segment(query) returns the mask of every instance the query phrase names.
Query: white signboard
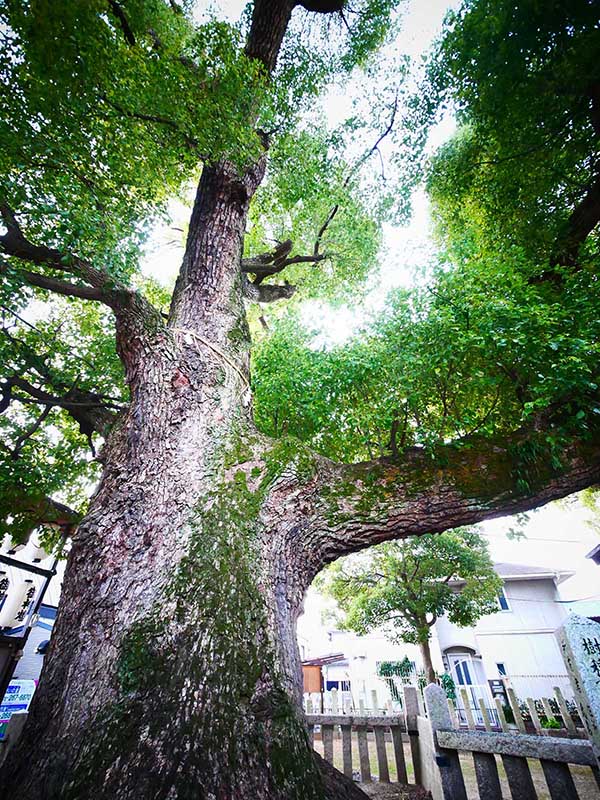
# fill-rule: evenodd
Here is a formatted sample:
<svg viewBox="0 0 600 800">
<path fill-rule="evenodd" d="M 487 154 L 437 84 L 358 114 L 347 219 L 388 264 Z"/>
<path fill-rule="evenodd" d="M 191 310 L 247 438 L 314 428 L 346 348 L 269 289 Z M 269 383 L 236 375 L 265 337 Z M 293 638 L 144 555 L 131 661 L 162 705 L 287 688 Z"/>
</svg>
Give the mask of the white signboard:
<svg viewBox="0 0 600 800">
<path fill-rule="evenodd" d="M 4 738 L 7 725 L 12 714 L 17 711 L 27 711 L 36 687 L 36 681 L 32 680 L 13 680 L 9 684 L 3 699 L 0 705 L 0 741 Z"/>
</svg>

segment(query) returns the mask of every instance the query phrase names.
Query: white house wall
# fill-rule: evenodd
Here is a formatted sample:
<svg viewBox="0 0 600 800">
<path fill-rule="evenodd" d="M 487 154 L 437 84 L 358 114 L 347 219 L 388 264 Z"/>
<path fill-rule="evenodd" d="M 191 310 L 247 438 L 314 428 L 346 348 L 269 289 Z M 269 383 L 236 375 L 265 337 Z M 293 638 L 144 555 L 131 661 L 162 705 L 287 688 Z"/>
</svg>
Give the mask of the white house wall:
<svg viewBox="0 0 600 800">
<path fill-rule="evenodd" d="M 572 698 L 572 691 L 560 651 L 553 633 L 521 633 L 500 636 L 492 635 L 479 637 L 480 650 L 487 678 L 501 677 L 497 668 L 497 663 L 504 663 L 510 683 L 519 698 L 548 696 L 553 694 L 553 687 L 559 686 L 567 697 Z"/>
<path fill-rule="evenodd" d="M 539 697 L 552 694 L 553 686 L 559 686 L 568 696 L 572 695 L 563 660 L 553 633 L 562 623 L 567 613 L 566 607 L 558 602 L 559 596 L 553 579 L 506 580 L 504 589 L 510 609 L 482 617 L 474 628 L 459 628 L 443 618 L 435 625 L 442 652 L 459 647 L 468 647 L 481 656 L 487 679 L 500 677 L 497 664 L 504 664 L 511 684 L 520 698 Z"/>
<path fill-rule="evenodd" d="M 416 645 L 402 643 L 396 644 L 389 641 L 382 631 L 376 631 L 361 637 L 349 631 L 332 630 L 327 633 L 327 653 L 343 652 L 348 662 L 347 666 L 331 665 L 323 668 L 325 681 L 350 680 L 352 694 L 355 707 L 362 701 L 367 709 L 372 707 L 372 690 L 377 692 L 379 706 L 383 707 L 391 697 L 386 681 L 377 676 L 377 665 L 383 661 L 401 661 L 406 657 L 415 664 L 418 670 L 422 669 L 422 661 L 419 649 Z M 439 646 L 434 638 L 431 645 L 434 666 L 439 672 L 444 671 Z"/>
</svg>

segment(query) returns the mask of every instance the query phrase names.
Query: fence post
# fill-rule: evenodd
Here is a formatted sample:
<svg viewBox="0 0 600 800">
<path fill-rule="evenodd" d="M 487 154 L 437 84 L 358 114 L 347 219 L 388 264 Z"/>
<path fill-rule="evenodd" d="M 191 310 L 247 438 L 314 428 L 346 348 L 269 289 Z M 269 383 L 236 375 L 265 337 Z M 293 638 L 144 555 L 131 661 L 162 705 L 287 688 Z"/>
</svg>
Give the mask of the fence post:
<svg viewBox="0 0 600 800">
<path fill-rule="evenodd" d="M 546 735 L 546 729 L 542 728 L 541 724 L 533 698 L 527 698 L 526 702 L 528 709 L 536 734 L 541 735 Z"/>
<path fill-rule="evenodd" d="M 571 614 L 556 634 L 569 675 L 579 713 L 600 768 L 600 624 L 578 615 Z"/>
<path fill-rule="evenodd" d="M 419 712 L 417 689 L 411 686 L 405 686 L 403 690 L 404 700 L 404 707 L 406 727 L 410 742 L 411 754 L 414 770 L 414 778 L 417 785 L 422 784 L 421 765 L 417 719 Z"/>
<path fill-rule="evenodd" d="M 444 800 L 468 800 L 457 750 L 446 749 L 438 747 L 436 734 L 438 730 L 452 730 L 453 726 L 444 690 L 438 684 L 430 684 L 424 688 L 424 701 L 433 736 L 435 761 L 439 769 Z"/>
<path fill-rule="evenodd" d="M 521 734 L 526 732 L 524 719 L 523 719 L 516 694 L 513 688 L 507 687 L 507 695 L 509 700 L 509 704 L 512 710 L 516 726 Z"/>
<path fill-rule="evenodd" d="M 378 698 L 376 689 L 372 689 L 371 692 L 371 705 L 375 716 L 377 714 L 378 708 Z"/>
<path fill-rule="evenodd" d="M 331 688 L 331 709 L 332 715 L 338 715 L 338 692 L 336 688 Z"/>
<path fill-rule="evenodd" d="M 344 774 L 349 778 L 353 778 L 352 761 L 352 729 L 351 725 L 341 725 L 342 737 L 342 746 L 343 768 Z"/>
<path fill-rule="evenodd" d="M 562 716 L 564 725 L 570 733 L 576 735 L 577 733 L 577 728 L 569 711 L 561 690 L 559 687 L 554 687 L 554 692 L 559 709 L 560 715 Z"/>
<path fill-rule="evenodd" d="M 478 788 L 480 798 L 487 800 L 502 800 L 502 795 L 498 772 L 495 758 L 492 753 L 474 752 L 472 754 Z M 491 725 L 488 713 L 483 698 L 479 698 L 479 705 L 485 727 L 487 731 L 491 731 Z M 476 726 L 474 718 L 470 708 L 467 714 L 468 726 L 470 730 L 474 730 Z M 468 706 L 468 700 L 465 688 L 462 691 L 463 700 L 466 709 Z"/>
<path fill-rule="evenodd" d="M 463 688 L 460 690 L 463 703 L 465 715 L 467 722 L 467 726 L 470 730 L 475 728 L 475 722 L 470 705 L 470 700 L 469 695 L 466 688 Z"/>
<path fill-rule="evenodd" d="M 333 725 L 327 724 L 321 724 L 321 733 L 325 760 L 332 764 L 333 764 Z"/>
<path fill-rule="evenodd" d="M 460 728 L 460 724 L 455 704 L 452 699 L 448 698 L 448 704 L 453 725 L 456 729 Z"/>
<path fill-rule="evenodd" d="M 557 714 L 554 713 L 551 707 L 550 699 L 546 697 L 542 697 L 541 700 L 543 709 L 545 715 L 548 720 L 553 719 L 557 719 Z"/>
</svg>

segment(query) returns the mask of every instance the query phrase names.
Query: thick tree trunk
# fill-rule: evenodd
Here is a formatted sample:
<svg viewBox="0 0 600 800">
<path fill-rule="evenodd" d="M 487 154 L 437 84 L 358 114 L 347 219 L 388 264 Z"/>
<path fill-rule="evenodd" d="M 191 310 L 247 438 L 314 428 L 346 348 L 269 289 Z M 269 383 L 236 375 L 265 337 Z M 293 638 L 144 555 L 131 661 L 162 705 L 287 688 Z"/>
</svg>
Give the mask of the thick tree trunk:
<svg viewBox="0 0 600 800">
<path fill-rule="evenodd" d="M 127 414 L 115 425 L 105 448 L 103 480 L 73 541 L 55 633 L 24 736 L 4 769 L 4 796 L 34 800 L 231 798 L 283 800 L 335 797 L 330 775 L 325 783 L 307 738 L 301 708 L 301 675 L 295 630 L 304 592 L 313 576 L 296 543 L 304 527 L 298 503 L 306 477 L 286 443 L 274 446 L 256 433 L 249 415 L 248 353 L 249 340 L 242 299 L 240 259 L 248 202 L 262 175 L 263 163 L 240 177 L 228 163 L 205 168 L 200 181 L 183 265 L 167 328 L 140 313 L 131 325 L 117 317 L 117 342 L 133 397 Z M 363 794 L 342 782 L 339 797 Z"/>
<path fill-rule="evenodd" d="M 429 641 L 427 638 L 426 640 L 419 642 L 419 646 L 426 678 L 428 684 L 437 682 L 437 678 L 435 670 L 433 666 Z"/>
<path fill-rule="evenodd" d="M 249 413 L 248 334 L 243 308 L 240 258 L 248 205 L 266 166 L 263 159 L 242 175 L 226 162 L 205 167 L 198 190 L 186 250 L 167 325 L 131 292 L 111 289 L 109 305 L 115 310 L 118 349 L 132 394 L 130 407 L 114 426 L 104 451 L 104 476 L 73 541 L 58 620 L 25 733 L 2 771 L 2 796 L 23 800 L 236 800 L 301 800 L 362 796 L 360 791 L 328 769 L 324 774 L 309 745 L 299 705 L 301 686 L 295 627 L 305 589 L 320 568 L 338 556 L 386 539 L 439 530 L 543 503 L 600 480 L 600 433 L 565 455 L 565 474 L 539 474 L 528 496 L 516 492 L 523 478 L 512 474 L 509 449 L 448 451 L 443 467 L 419 452 L 402 464 L 387 462 L 344 466 L 319 458 L 288 441 L 268 442 L 254 430 Z M 294 2 L 256 0 L 246 52 L 272 71 Z M 339 7 L 338 2 L 305 2 L 304 6 L 326 12 Z"/>
</svg>

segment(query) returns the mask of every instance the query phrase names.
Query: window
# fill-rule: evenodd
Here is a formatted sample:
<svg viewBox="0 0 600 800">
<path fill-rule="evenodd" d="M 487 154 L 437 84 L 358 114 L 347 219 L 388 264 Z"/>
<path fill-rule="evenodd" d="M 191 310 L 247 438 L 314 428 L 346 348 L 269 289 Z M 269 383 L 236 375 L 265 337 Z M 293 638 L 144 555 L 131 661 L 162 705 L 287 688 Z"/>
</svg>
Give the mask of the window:
<svg viewBox="0 0 600 800">
<path fill-rule="evenodd" d="M 510 611 L 510 607 L 508 602 L 504 588 L 502 588 L 499 593 L 497 597 L 498 604 L 501 611 Z"/>
<path fill-rule="evenodd" d="M 503 677 L 507 676 L 507 672 L 506 668 L 505 663 L 501 662 L 497 662 L 496 665 L 499 677 Z"/>
</svg>

